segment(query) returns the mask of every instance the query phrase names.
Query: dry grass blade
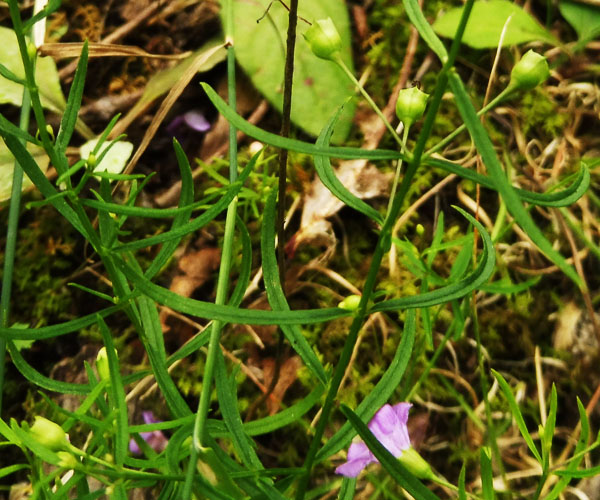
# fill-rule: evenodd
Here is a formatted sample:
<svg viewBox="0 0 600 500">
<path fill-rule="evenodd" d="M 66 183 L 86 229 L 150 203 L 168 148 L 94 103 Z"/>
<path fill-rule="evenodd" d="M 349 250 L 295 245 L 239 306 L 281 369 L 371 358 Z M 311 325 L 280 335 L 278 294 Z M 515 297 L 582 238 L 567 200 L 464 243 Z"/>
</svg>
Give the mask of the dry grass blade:
<svg viewBox="0 0 600 500">
<path fill-rule="evenodd" d="M 218 51 L 224 48 L 226 44 L 220 44 L 198 55 L 191 65 L 187 69 L 182 77 L 170 91 L 162 103 L 158 111 L 152 120 L 142 140 L 133 157 L 125 169 L 123 173 L 130 174 L 157 131 L 160 125 L 175 102 L 189 83 L 206 61 Z M 117 125 L 113 131 L 112 136 L 118 136 L 121 132 L 118 122 Z"/>
<path fill-rule="evenodd" d="M 132 56 L 159 59 L 183 59 L 189 56 L 190 52 L 179 54 L 156 54 L 150 53 L 138 47 L 134 46 L 116 44 L 88 42 L 89 57 L 112 57 L 119 56 L 128 57 Z M 56 59 L 70 58 L 79 57 L 82 51 L 83 43 L 79 42 L 73 43 L 45 43 L 39 49 L 41 55 L 50 56 Z"/>
</svg>

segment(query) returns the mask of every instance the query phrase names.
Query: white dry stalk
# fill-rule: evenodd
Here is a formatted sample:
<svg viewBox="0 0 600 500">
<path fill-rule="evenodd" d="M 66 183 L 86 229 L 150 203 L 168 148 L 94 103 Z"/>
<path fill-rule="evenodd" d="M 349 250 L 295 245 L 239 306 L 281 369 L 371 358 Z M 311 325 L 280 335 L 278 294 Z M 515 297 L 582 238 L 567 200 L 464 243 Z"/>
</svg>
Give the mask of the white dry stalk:
<svg viewBox="0 0 600 500">
<path fill-rule="evenodd" d="M 44 44 L 45 35 L 46 29 L 46 17 L 43 17 L 42 19 L 34 24 L 32 30 L 32 39 L 35 46 L 37 48 Z M 35 0 L 34 7 L 34 15 L 36 14 L 45 8 L 49 0 Z"/>
</svg>

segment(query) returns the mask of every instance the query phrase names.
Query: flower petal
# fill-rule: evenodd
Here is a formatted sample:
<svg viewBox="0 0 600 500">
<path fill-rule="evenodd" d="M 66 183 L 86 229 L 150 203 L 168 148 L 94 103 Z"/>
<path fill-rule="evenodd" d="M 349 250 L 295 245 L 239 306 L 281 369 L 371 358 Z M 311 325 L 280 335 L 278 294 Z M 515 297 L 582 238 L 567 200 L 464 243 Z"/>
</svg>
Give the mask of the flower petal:
<svg viewBox="0 0 600 500">
<path fill-rule="evenodd" d="M 348 461 L 336 468 L 335 472 L 344 476 L 353 478 L 358 476 L 359 473 L 369 464 L 377 461 L 366 445 L 362 441 L 357 443 L 352 443 L 349 448 L 347 457 Z"/>
</svg>

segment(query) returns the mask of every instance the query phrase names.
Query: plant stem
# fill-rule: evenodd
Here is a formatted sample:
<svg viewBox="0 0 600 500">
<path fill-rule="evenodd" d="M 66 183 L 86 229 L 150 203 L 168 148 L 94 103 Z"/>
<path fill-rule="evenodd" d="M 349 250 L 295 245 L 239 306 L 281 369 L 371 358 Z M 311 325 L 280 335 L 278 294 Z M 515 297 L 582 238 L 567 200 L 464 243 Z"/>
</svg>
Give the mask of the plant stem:
<svg viewBox="0 0 600 500">
<path fill-rule="evenodd" d="M 401 168 L 403 163 L 403 159 L 399 158 L 397 162 L 396 170 L 388 205 L 388 212 L 390 211 L 396 192 L 400 176 Z M 406 154 L 405 145 L 408 139 L 410 127 L 406 126 L 403 131 L 403 135 L 401 149 L 401 153 Z"/>
<path fill-rule="evenodd" d="M 193 480 L 196 470 L 196 464 L 199 452 L 205 444 L 206 438 L 206 427 L 215 368 L 220 347 L 221 332 L 224 325 L 222 321 L 216 320 L 212 322 L 207 356 L 204 370 L 201 395 L 194 421 L 193 440 L 181 498 L 186 500 L 191 498 Z M 233 250 L 233 246 L 238 199 L 236 195 L 229 205 L 227 210 L 221 260 L 217 284 L 215 303 L 221 305 L 226 303 L 229 286 L 229 280 Z M 226 39 L 228 44 L 227 51 L 228 95 L 229 105 L 235 110 L 236 105 L 235 54 L 232 35 L 233 19 L 233 11 L 231 1 L 226 4 L 228 18 Z M 229 176 L 231 184 L 236 181 L 238 175 L 237 152 L 237 129 L 229 124 Z"/>
<path fill-rule="evenodd" d="M 14 164 L 13 178 L 7 228 L 1 293 L 0 300 L 0 327 L 9 327 L 10 303 L 17 237 L 18 223 L 20 211 L 23 174 L 22 168 L 16 160 Z M 19 125 L 22 130 L 27 130 L 29 125 L 31 104 L 28 90 L 24 87 L 20 117 L 20 121 Z M 2 411 L 2 400 L 5 370 L 6 348 L 6 339 L 0 336 L 0 416 Z"/>
</svg>

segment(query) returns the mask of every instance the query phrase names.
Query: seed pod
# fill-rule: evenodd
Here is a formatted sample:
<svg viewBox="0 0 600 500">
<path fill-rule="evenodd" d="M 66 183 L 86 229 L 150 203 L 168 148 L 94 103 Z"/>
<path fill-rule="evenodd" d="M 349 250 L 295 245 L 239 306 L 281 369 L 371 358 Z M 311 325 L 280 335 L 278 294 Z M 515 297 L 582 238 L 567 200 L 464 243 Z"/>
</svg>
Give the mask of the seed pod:
<svg viewBox="0 0 600 500">
<path fill-rule="evenodd" d="M 331 18 L 316 20 L 309 29 L 305 32 L 304 36 L 311 49 L 316 56 L 323 59 L 333 60 L 335 55 L 340 51 L 342 43 L 341 38 Z"/>
<path fill-rule="evenodd" d="M 410 127 L 414 122 L 422 117 L 425 110 L 427 101 L 429 94 L 422 92 L 418 87 L 413 87 L 400 90 L 396 104 L 396 116 L 403 122 L 405 127 Z"/>
<path fill-rule="evenodd" d="M 545 81 L 550 74 L 548 64 L 545 57 L 531 50 L 529 50 L 512 69 L 509 86 L 515 89 L 530 90 L 534 88 Z"/>
<path fill-rule="evenodd" d="M 338 304 L 338 308 L 344 309 L 349 311 L 353 311 L 357 310 L 361 299 L 360 295 L 350 295 L 347 297 Z"/>
</svg>

